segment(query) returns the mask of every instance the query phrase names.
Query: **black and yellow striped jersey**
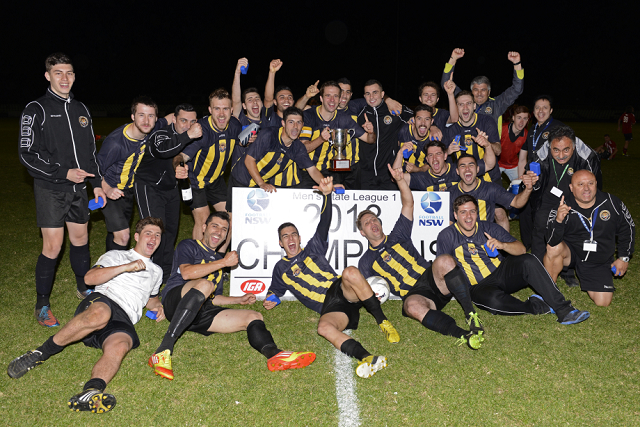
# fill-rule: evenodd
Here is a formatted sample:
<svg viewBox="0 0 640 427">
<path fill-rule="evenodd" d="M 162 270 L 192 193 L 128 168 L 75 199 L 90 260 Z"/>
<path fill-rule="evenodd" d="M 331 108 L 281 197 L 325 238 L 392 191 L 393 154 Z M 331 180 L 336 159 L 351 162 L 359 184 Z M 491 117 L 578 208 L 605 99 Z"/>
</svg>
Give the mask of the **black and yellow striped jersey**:
<svg viewBox="0 0 640 427">
<path fill-rule="evenodd" d="M 468 192 L 463 191 L 460 182 L 456 185 L 449 187 L 451 211 L 450 212 L 450 220 L 455 222 L 453 205 L 456 198 L 464 194 L 470 195 L 476 198 L 478 202 L 478 220 L 493 222 L 495 213 L 496 204 L 509 208 L 516 195 L 506 190 L 500 185 L 491 182 L 487 182 L 480 179 L 476 178 L 477 182 L 475 188 Z"/>
<path fill-rule="evenodd" d="M 432 117 L 432 126 L 435 126 L 444 134 L 446 127 L 447 122 L 450 116 L 450 114 L 448 110 L 436 108 L 434 106 L 434 113 Z"/>
<path fill-rule="evenodd" d="M 241 130 L 240 122 L 234 117 L 231 118 L 225 129 L 220 130 L 215 127 L 213 120 L 211 116 L 207 116 L 198 120 L 202 128 L 203 134 L 201 138 L 193 142 L 184 149 L 183 153 L 191 158 L 188 162 L 189 168 L 189 176 L 192 187 L 201 189 L 222 176 L 225 170 L 227 164 L 231 158 Z"/>
<path fill-rule="evenodd" d="M 446 167 L 443 173 L 439 176 L 435 175 L 431 169 L 426 172 L 411 173 L 410 189 L 417 191 L 446 191 L 449 187 L 458 183 L 459 177 L 456 170 L 455 165 L 451 163 L 449 157 L 446 162 Z M 484 173 L 484 161 L 481 160 L 477 162 L 481 168 L 481 173 Z"/>
<path fill-rule="evenodd" d="M 285 257 L 277 263 L 273 270 L 271 284 L 266 296 L 273 294 L 281 298 L 288 289 L 304 306 L 319 313 L 321 312 L 326 293 L 331 285 L 340 277 L 336 273 L 325 256 L 328 248 L 328 234 L 331 217 L 332 203 L 331 196 L 324 196 L 322 209 L 316 233 L 302 250 L 294 257 L 290 259 Z"/>
<path fill-rule="evenodd" d="M 413 151 L 410 157 L 403 161 L 403 166 L 407 162 L 415 164 L 418 167 L 422 167 L 426 162 L 426 154 L 423 150 L 424 146 L 430 141 L 430 131 L 428 131 L 426 136 L 423 139 L 418 137 L 411 123 L 405 123 L 398 133 L 398 137 L 400 149 L 402 149 L 402 145 L 406 142 L 411 142 L 413 145 Z"/>
<path fill-rule="evenodd" d="M 331 129 L 351 129 L 355 130 L 355 138 L 361 137 L 365 132 L 363 128 L 355 122 L 353 118 L 348 114 L 341 110 L 336 110 L 330 120 L 324 120 L 320 114 L 321 106 L 304 111 L 304 126 L 299 137 L 301 141 L 309 141 L 318 138 L 323 130 L 327 127 Z M 318 170 L 325 171 L 331 166 L 330 161 L 334 158 L 334 153 L 328 141 L 325 141 L 313 151 L 309 152 L 309 156 Z M 351 135 L 346 138 L 350 141 Z M 346 154 L 348 155 L 349 147 Z"/>
<path fill-rule="evenodd" d="M 411 233 L 413 222 L 401 214 L 393 229 L 381 244 L 376 247 L 369 245 L 368 249 L 360 259 L 358 266 L 364 277 L 380 276 L 386 279 L 390 286 L 390 290 L 394 295 L 402 297 L 408 293 L 422 275 L 429 268 L 430 263 L 423 258 L 414 246 L 411 240 Z"/>
<path fill-rule="evenodd" d="M 516 239 L 508 233 L 500 226 L 492 222 L 478 221 L 473 235 L 469 237 L 463 234 L 457 224 L 453 224 L 440 232 L 437 239 L 437 256 L 445 254 L 451 255 L 455 258 L 458 265 L 464 272 L 467 280 L 470 285 L 474 285 L 480 282 L 496 270 L 504 258 L 499 251 L 498 256 L 494 257 L 489 256 L 484 246 L 488 239 L 485 235 L 485 232 L 494 238 L 502 242 L 507 243 L 516 241 Z"/>
<path fill-rule="evenodd" d="M 475 143 L 472 137 L 477 136 L 477 129 L 486 133 L 489 143 L 500 143 L 500 138 L 496 122 L 489 116 L 482 114 L 476 114 L 472 124 L 468 126 L 463 126 L 460 121 L 449 126 L 443 133 L 443 144 L 448 148 L 456 136 L 460 136 L 460 140 L 459 145 L 467 147 L 466 153 L 480 160 L 484 158 L 485 149 Z M 483 175 L 479 175 L 484 181 L 501 183 L 501 174 L 496 161 L 496 166 Z M 456 160 L 460 156 L 463 151 L 459 151 L 454 154 Z"/>
<path fill-rule="evenodd" d="M 104 179 L 109 186 L 123 190 L 133 187 L 135 172 L 139 165 L 143 157 L 148 139 L 148 135 L 140 141 L 129 136 L 126 132 L 135 124 L 129 123 L 118 128 L 109 134 L 103 142 L 97 157 L 98 164 L 103 173 Z M 158 119 L 152 132 L 167 126 L 166 118 Z"/>
<path fill-rule="evenodd" d="M 175 249 L 171 274 L 162 292 L 163 301 L 169 290 L 187 283 L 189 281 L 182 277 L 180 270 L 180 265 L 187 264 L 193 265 L 210 263 L 222 259 L 222 256 L 214 250 L 209 248 L 199 240 L 185 239 L 180 242 Z M 223 293 L 223 269 L 221 268 L 204 277 L 203 277 L 214 284 L 214 290 L 211 295 L 212 298 Z"/>
<path fill-rule="evenodd" d="M 297 167 L 304 168 L 312 167 L 312 163 L 302 142 L 298 139 L 294 140 L 288 148 L 282 141 L 283 128 L 271 127 L 260 131 L 255 141 L 247 149 L 245 154 L 255 158 L 259 174 L 265 182 L 280 187 L 292 187 L 300 183 Z M 234 166 L 232 173 L 232 177 L 244 186 L 253 187 L 257 185 L 247 170 L 243 156 Z"/>
<path fill-rule="evenodd" d="M 238 119 L 244 129 L 244 127 L 254 123 L 260 125 L 261 129 L 272 126 L 270 121 L 275 118 L 272 113 L 272 108 L 268 109 L 263 106 L 259 116 L 260 117 L 257 121 L 250 118 L 246 114 L 244 110 L 241 110 Z M 278 118 L 278 127 L 280 126 L 281 120 L 277 114 L 276 115 Z"/>
</svg>

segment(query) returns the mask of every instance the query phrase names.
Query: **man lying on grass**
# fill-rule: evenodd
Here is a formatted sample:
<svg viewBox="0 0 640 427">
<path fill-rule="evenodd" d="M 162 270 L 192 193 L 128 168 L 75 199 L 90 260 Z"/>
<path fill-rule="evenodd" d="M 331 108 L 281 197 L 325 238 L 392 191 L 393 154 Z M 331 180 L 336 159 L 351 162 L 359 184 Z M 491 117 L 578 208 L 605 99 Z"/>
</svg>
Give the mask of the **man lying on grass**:
<svg viewBox="0 0 640 427">
<path fill-rule="evenodd" d="M 112 250 L 100 257 L 96 264 L 85 276 L 86 285 L 95 286 L 94 292 L 85 297 L 78 307 L 74 318 L 36 350 L 30 351 L 15 359 L 8 366 L 8 375 L 13 378 L 19 378 L 54 355 L 61 352 L 68 345 L 81 340 L 87 346 L 102 349 L 103 355 L 94 365 L 90 380 L 85 383 L 83 391 L 70 398 L 67 404 L 71 410 L 101 413 L 112 410 L 116 403 L 116 397 L 103 392 L 107 384 L 117 373 L 123 359 L 130 350 L 138 347 L 140 343 L 134 327 L 141 317 L 144 305 L 150 310 L 157 311 L 157 322 L 165 318 L 158 295 L 162 280 L 162 269 L 149 259 L 162 241 L 163 225 L 160 219 L 149 216 L 137 222 L 135 230 L 136 247 L 129 250 Z"/>
</svg>

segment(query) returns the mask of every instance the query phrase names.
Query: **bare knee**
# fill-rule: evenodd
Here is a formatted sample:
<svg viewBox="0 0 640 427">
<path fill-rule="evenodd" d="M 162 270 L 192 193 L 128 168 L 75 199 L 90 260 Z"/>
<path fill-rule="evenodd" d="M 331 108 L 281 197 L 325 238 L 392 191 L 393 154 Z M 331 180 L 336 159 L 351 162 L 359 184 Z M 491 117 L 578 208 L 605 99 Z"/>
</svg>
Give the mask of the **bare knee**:
<svg viewBox="0 0 640 427">
<path fill-rule="evenodd" d="M 608 307 L 612 302 L 613 292 L 595 292 L 589 291 L 588 293 L 593 302 L 598 306 L 603 307 Z"/>
<path fill-rule="evenodd" d="M 546 246 L 546 253 L 548 257 L 552 259 L 558 257 L 562 255 L 562 245 L 560 244 L 553 246 L 552 246 L 548 244 Z"/>
<path fill-rule="evenodd" d="M 434 277 L 435 275 L 439 276 L 444 277 L 444 275 L 453 270 L 457 265 L 455 260 L 452 256 L 447 254 L 444 254 L 439 256 L 434 260 L 433 265 Z"/>
<path fill-rule="evenodd" d="M 420 321 L 426 314 L 429 309 L 435 309 L 435 307 L 431 301 L 424 297 L 417 295 L 415 295 L 408 298 L 404 301 L 403 306 L 404 310 L 410 317 Z"/>
<path fill-rule="evenodd" d="M 319 320 L 317 331 L 319 335 L 325 338 L 327 338 L 331 332 L 334 328 L 333 327 L 329 322 L 323 320 Z"/>
<path fill-rule="evenodd" d="M 207 297 L 209 297 L 214 291 L 214 286 L 212 282 L 208 280 L 204 279 L 198 279 L 195 284 L 192 288 L 195 288 Z"/>
<path fill-rule="evenodd" d="M 359 270 L 356 267 L 350 266 L 345 268 L 342 274 L 343 282 L 348 282 L 351 286 L 356 287 L 361 287 L 365 282 L 363 277 Z"/>
<path fill-rule="evenodd" d="M 112 234 L 114 235 L 113 239 L 115 243 L 121 246 L 127 246 L 129 245 L 130 235 L 129 229 L 122 229 L 124 230 L 117 231 Z"/>
<path fill-rule="evenodd" d="M 103 350 L 105 354 L 111 354 L 116 355 L 122 358 L 131 350 L 133 343 L 131 338 L 128 334 L 122 333 L 117 333 L 107 338 L 103 345 Z"/>
<path fill-rule="evenodd" d="M 247 310 L 246 319 L 246 326 L 257 320 L 259 321 L 263 321 L 263 317 L 262 314 L 256 311 L 252 310 Z"/>
</svg>

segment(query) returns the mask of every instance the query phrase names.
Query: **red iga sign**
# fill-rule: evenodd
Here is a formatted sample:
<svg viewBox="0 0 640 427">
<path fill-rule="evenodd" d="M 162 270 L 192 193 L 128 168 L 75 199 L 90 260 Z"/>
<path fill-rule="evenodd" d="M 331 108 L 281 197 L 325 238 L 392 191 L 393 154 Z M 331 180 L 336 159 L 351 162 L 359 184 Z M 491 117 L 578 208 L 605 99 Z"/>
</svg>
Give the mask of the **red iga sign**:
<svg viewBox="0 0 640 427">
<path fill-rule="evenodd" d="M 247 280 L 241 284 L 241 289 L 244 293 L 259 294 L 263 292 L 266 288 L 266 285 L 262 282 L 258 280 Z"/>
</svg>

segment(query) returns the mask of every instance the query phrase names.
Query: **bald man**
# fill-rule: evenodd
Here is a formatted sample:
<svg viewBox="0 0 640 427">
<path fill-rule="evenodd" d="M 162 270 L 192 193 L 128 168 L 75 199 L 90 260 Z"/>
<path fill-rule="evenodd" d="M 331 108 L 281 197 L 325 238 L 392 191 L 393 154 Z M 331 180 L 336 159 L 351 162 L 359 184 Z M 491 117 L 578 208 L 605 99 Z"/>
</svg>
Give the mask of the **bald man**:
<svg viewBox="0 0 640 427">
<path fill-rule="evenodd" d="M 623 277 L 628 268 L 629 259 L 634 250 L 635 224 L 626 206 L 615 196 L 598 190 L 596 176 L 588 170 L 579 170 L 573 174 L 570 185 L 570 190 L 575 200 L 575 206 L 569 206 L 562 196 L 557 211 L 552 210 L 549 216 L 545 236 L 547 247 L 544 259 L 544 265 L 555 282 L 563 266 L 575 268 L 582 290 L 587 292 L 597 306 L 607 306 L 611 305 L 614 289 L 613 276 Z M 617 239 L 618 258 L 615 257 Z"/>
</svg>

